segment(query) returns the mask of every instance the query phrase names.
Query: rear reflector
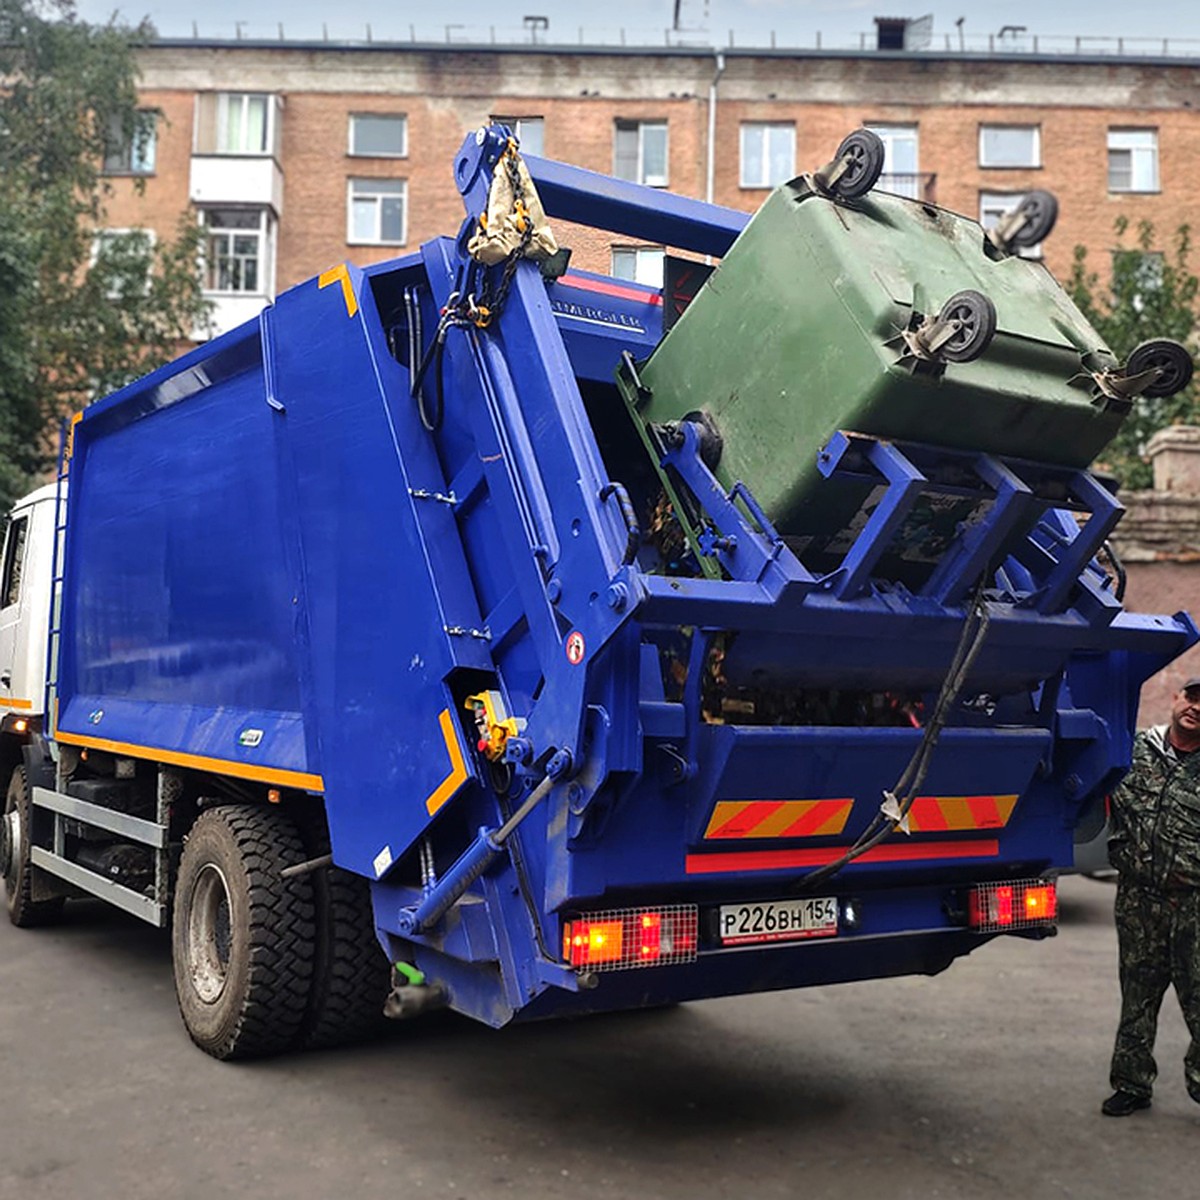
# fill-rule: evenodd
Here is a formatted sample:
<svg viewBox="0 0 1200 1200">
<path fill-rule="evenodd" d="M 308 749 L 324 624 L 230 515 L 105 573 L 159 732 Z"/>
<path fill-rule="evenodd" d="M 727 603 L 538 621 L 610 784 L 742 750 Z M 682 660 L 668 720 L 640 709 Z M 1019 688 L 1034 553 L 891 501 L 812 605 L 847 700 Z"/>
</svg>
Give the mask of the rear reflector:
<svg viewBox="0 0 1200 1200">
<path fill-rule="evenodd" d="M 1056 884 L 1038 879 L 1000 883 L 979 884 L 973 887 L 969 896 L 968 917 L 970 928 L 980 931 L 1005 931 L 1049 926 L 1054 924 L 1057 914 Z"/>
<path fill-rule="evenodd" d="M 672 965 L 694 961 L 697 955 L 698 909 L 696 905 L 672 905 L 653 908 L 609 910 L 574 917 L 563 923 L 563 958 L 571 967 L 596 971 L 622 970 L 644 966 Z"/>
</svg>

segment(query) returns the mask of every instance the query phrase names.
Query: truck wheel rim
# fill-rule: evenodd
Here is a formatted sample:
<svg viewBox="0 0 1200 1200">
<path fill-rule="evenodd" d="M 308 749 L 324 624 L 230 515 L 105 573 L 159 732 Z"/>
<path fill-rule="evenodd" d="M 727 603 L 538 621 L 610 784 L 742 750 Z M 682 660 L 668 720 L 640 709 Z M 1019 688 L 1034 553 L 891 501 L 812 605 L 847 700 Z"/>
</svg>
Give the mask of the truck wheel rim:
<svg viewBox="0 0 1200 1200">
<path fill-rule="evenodd" d="M 188 969 L 193 988 L 203 1003 L 215 1003 L 223 993 L 228 977 L 232 937 L 228 886 L 222 871 L 213 863 L 203 865 L 193 887 L 188 920 Z"/>
<path fill-rule="evenodd" d="M 10 892 L 15 887 L 17 868 L 20 859 L 21 835 L 20 811 L 14 807 L 7 812 L 0 823 L 0 871 Z"/>
</svg>

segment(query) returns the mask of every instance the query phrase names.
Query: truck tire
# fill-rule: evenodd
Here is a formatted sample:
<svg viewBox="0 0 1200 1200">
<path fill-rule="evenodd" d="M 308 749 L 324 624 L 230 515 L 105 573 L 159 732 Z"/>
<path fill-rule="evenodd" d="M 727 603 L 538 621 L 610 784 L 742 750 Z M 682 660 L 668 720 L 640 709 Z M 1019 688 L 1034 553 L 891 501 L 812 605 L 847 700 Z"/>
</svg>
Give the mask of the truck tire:
<svg viewBox="0 0 1200 1200">
<path fill-rule="evenodd" d="M 10 778 L 5 799 L 3 827 L 0 831 L 0 857 L 2 861 L 7 911 L 11 923 L 17 927 L 28 928 L 51 923 L 60 916 L 66 900 L 62 896 L 37 901 L 33 897 L 33 867 L 30 858 L 30 813 L 29 792 L 25 767 L 18 764 Z"/>
<path fill-rule="evenodd" d="M 283 880 L 281 870 L 304 859 L 303 845 L 293 822 L 280 811 L 241 805 L 211 808 L 201 814 L 185 842 L 176 883 L 172 938 L 175 985 L 180 1011 L 192 1040 L 208 1054 L 223 1060 L 277 1053 L 293 1045 L 305 1019 L 311 986 L 315 929 L 312 882 L 307 876 Z"/>
<path fill-rule="evenodd" d="M 306 1050 L 358 1042 L 379 1035 L 389 1025 L 382 1012 L 391 988 L 391 967 L 376 938 L 369 884 L 360 877 L 334 866 L 316 871 L 313 876 L 316 911 L 316 941 L 313 976 L 308 1011 L 298 1044 Z"/>
</svg>

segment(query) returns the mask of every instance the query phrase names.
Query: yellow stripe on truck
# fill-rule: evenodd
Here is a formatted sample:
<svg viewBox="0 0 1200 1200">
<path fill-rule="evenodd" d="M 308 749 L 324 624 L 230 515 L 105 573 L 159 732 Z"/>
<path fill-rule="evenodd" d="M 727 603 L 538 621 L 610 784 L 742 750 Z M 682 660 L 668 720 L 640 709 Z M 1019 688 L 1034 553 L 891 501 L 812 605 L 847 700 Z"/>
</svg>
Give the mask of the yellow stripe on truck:
<svg viewBox="0 0 1200 1200">
<path fill-rule="evenodd" d="M 439 723 L 451 764 L 451 771 L 425 802 L 428 813 L 432 816 L 448 801 L 468 777 L 466 765 L 453 720 L 448 709 L 444 709 L 439 715 Z"/>
<path fill-rule="evenodd" d="M 55 741 L 104 751 L 122 756 L 147 759 L 167 764 L 208 771 L 257 782 L 276 784 L 316 792 L 324 792 L 323 778 L 318 775 L 273 768 L 242 762 L 189 754 L 158 748 L 101 739 L 56 729 Z"/>
<path fill-rule="evenodd" d="M 335 283 L 340 283 L 348 317 L 353 318 L 358 310 L 358 301 L 354 292 L 347 265 L 343 263 L 321 274 L 318 278 L 318 288 L 323 289 Z"/>
</svg>

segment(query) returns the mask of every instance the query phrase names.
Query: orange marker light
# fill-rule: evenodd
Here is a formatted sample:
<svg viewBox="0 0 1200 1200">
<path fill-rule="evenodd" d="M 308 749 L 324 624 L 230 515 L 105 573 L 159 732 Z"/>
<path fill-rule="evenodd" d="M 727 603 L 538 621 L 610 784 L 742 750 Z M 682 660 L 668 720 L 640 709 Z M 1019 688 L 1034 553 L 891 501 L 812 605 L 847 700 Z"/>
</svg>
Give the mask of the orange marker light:
<svg viewBox="0 0 1200 1200">
<path fill-rule="evenodd" d="M 1056 894 L 1054 888 L 1047 886 L 1029 887 L 1025 893 L 1025 915 L 1027 919 L 1034 920 L 1053 919 L 1056 915 Z"/>
<path fill-rule="evenodd" d="M 622 957 L 623 937 L 622 921 L 610 920 L 593 922 L 581 920 L 568 925 L 566 956 L 572 966 L 593 966 L 600 963 L 618 962 Z"/>
</svg>

